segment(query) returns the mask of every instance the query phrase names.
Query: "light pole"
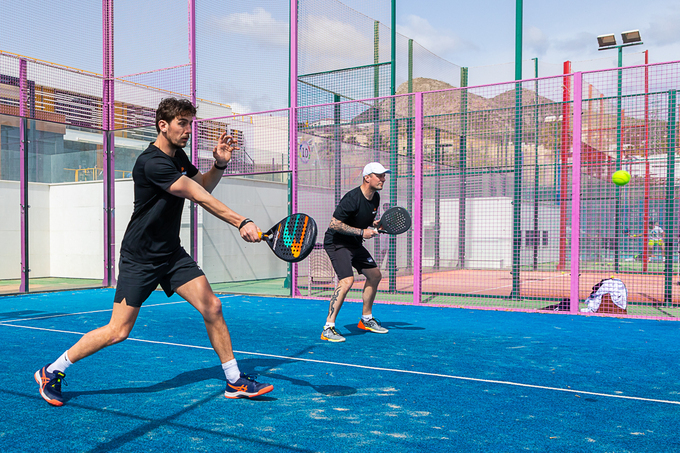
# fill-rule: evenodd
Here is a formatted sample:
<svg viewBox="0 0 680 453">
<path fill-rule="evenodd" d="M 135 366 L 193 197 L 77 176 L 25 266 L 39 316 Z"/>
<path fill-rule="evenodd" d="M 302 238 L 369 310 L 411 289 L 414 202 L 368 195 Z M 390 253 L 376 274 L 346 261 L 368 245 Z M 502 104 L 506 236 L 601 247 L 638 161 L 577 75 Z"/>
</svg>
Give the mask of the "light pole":
<svg viewBox="0 0 680 453">
<path fill-rule="evenodd" d="M 615 35 L 613 34 L 601 35 L 597 37 L 600 50 L 618 49 L 618 54 L 617 95 L 617 124 L 616 135 L 617 139 L 616 150 L 617 155 L 616 162 L 616 171 L 621 169 L 622 116 L 622 76 L 623 48 L 643 44 L 639 30 L 634 30 L 621 33 L 623 44 L 617 46 Z M 620 189 L 618 185 L 615 188 L 616 199 L 615 216 L 615 241 L 614 258 L 615 272 L 619 272 L 619 267 L 620 255 L 619 251 L 620 221 Z"/>
<path fill-rule="evenodd" d="M 520 81 L 522 78 L 522 46 L 523 0 L 516 0 L 516 30 L 515 53 L 515 117 L 514 140 L 514 181 L 513 210 L 513 245 L 512 268 L 512 286 L 511 299 L 518 300 L 520 297 L 521 233 L 522 157 L 522 151 L 521 147 L 522 139 L 522 85 Z"/>
</svg>

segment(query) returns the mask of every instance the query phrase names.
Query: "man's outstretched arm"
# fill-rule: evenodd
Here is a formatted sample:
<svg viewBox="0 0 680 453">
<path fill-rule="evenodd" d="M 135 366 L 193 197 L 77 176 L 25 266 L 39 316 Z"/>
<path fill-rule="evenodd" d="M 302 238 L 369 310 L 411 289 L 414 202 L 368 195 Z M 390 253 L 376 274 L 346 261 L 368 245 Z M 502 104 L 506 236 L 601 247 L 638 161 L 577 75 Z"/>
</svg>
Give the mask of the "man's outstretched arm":
<svg viewBox="0 0 680 453">
<path fill-rule="evenodd" d="M 216 217 L 238 228 L 246 218 L 231 209 L 213 196 L 200 184 L 187 176 L 181 176 L 178 180 L 173 183 L 167 190 L 170 194 L 187 199 L 202 206 L 204 209 Z M 258 242 L 261 240 L 259 234 L 261 231 L 254 223 L 250 222 L 243 226 L 240 230 L 241 237 L 248 242 Z"/>
</svg>

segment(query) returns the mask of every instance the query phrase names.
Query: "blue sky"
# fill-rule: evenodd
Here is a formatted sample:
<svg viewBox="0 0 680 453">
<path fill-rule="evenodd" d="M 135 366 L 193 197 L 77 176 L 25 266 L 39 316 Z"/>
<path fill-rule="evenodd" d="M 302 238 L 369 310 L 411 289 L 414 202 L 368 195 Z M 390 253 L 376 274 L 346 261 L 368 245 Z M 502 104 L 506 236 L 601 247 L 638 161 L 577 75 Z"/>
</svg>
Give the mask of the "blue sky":
<svg viewBox="0 0 680 453">
<path fill-rule="evenodd" d="M 620 41 L 620 32 L 640 29 L 644 44 L 624 49 L 624 65 L 644 64 L 643 50 L 649 50 L 650 63 L 680 60 L 680 2 L 667 0 L 630 1 L 613 2 L 534 0 L 524 0 L 523 60 L 538 57 L 541 64 L 539 76 L 561 74 L 563 61 L 568 60 L 574 62 L 573 70 L 590 70 L 615 67 L 617 55 L 615 51 L 598 51 L 596 36 L 613 32 Z M 471 85 L 512 80 L 514 76 L 515 42 L 515 0 L 479 0 L 464 2 L 445 0 L 402 1 L 397 1 L 397 32 L 412 39 L 435 54 L 459 66 L 470 67 Z M 307 51 L 313 54 L 308 59 L 326 69 L 366 64 L 366 59 L 372 60 L 372 45 L 367 39 L 365 28 L 360 31 L 341 22 L 348 16 L 333 10 L 333 1 L 324 2 L 316 0 L 314 14 L 317 24 L 311 24 L 308 33 L 317 37 L 308 41 Z M 259 8 L 239 2 L 240 12 L 229 14 L 230 33 L 246 37 L 253 51 L 248 54 L 254 60 L 269 52 L 282 51 L 287 43 L 285 1 L 277 8 L 272 0 L 269 7 Z M 344 4 L 369 17 L 390 26 L 390 0 L 343 0 Z M 234 103 L 239 110 L 264 110 L 267 99 L 249 100 L 242 98 Z M 269 84 L 283 86 L 287 81 L 269 72 Z M 524 79 L 533 77 L 533 65 L 524 65 Z M 389 60 L 389 48 L 381 51 L 381 61 Z M 315 72 L 313 67 L 305 67 L 301 64 L 300 73 Z M 249 77 L 241 87 L 256 83 L 257 78 Z M 346 46 L 347 41 L 356 42 L 356 46 Z M 339 65 L 334 61 L 343 59 L 345 65 Z M 284 53 L 278 53 L 282 64 Z M 322 18 L 319 10 L 329 16 Z"/>
<path fill-rule="evenodd" d="M 641 0 L 602 1 L 578 0 L 563 1 L 547 0 L 524 0 L 523 5 L 523 58 L 536 58 L 558 64 L 568 59 L 577 61 L 602 58 L 606 52 L 598 52 L 596 38 L 600 34 L 615 33 L 620 41 L 620 32 L 636 29 L 640 29 L 644 44 L 628 50 L 634 52 L 648 49 L 652 63 L 680 59 L 680 2 L 669 0 Z M 515 45 L 515 0 L 478 0 L 463 2 L 448 0 L 397 1 L 397 30 L 418 42 L 433 52 L 461 66 L 481 66 L 514 61 Z M 347 0 L 343 3 L 358 10 L 367 9 L 370 15 L 370 7 L 365 0 Z M 378 19 L 390 21 L 388 10 Z"/>
</svg>

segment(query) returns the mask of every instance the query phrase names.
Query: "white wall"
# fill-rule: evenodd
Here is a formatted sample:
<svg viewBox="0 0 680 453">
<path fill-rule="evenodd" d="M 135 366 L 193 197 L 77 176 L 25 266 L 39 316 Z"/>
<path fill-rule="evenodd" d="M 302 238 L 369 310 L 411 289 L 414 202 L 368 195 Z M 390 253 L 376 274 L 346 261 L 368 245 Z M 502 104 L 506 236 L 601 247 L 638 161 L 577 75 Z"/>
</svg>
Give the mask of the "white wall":
<svg viewBox="0 0 680 453">
<path fill-rule="evenodd" d="M 489 197 L 487 198 L 471 198 L 466 201 L 466 267 L 497 269 L 512 267 L 513 227 L 513 206 L 511 197 Z M 441 219 L 440 242 L 440 267 L 454 267 L 458 265 L 459 253 L 458 247 L 459 225 L 459 199 L 441 199 L 440 210 Z M 555 262 L 558 257 L 559 207 L 546 206 L 544 202 L 539 208 L 539 231 L 548 230 L 549 246 L 539 246 L 538 263 Z M 434 218 L 434 201 L 430 199 L 424 201 L 423 215 L 425 234 L 424 252 L 427 248 L 427 238 L 433 238 Z M 522 227 L 523 241 L 525 230 L 533 230 L 533 203 L 524 200 L 522 204 Z M 522 246 L 521 251 L 522 263 L 527 264 L 533 262 L 533 248 Z M 434 265 L 434 259 L 430 253 L 426 253 L 423 263 L 425 267 Z"/>
<path fill-rule="evenodd" d="M 0 181 L 0 227 L 0 236 L 2 239 L 2 245 L 0 248 L 0 279 L 18 279 L 21 275 L 20 221 L 21 217 L 20 198 L 20 187 L 19 182 L 7 181 Z"/>
<path fill-rule="evenodd" d="M 45 270 L 45 276 L 70 278 L 85 278 L 104 279 L 103 185 L 101 181 L 90 182 L 50 184 L 49 189 L 49 230 L 41 232 L 50 238 L 49 255 L 49 268 Z M 31 277 L 36 277 L 32 264 Z"/>
<path fill-rule="evenodd" d="M 115 275 L 118 276 L 118 268 L 121 244 L 126 228 L 131 218 L 133 210 L 134 190 L 134 185 L 132 179 L 122 179 L 115 182 L 115 208 L 114 212 L 115 238 L 115 249 L 116 253 L 115 262 Z M 102 254 L 103 257 L 103 249 Z"/>
<path fill-rule="evenodd" d="M 264 243 L 251 244 L 242 240 L 237 229 L 204 212 L 203 219 L 203 256 L 199 262 L 209 281 L 214 282 L 238 281 L 279 277 L 285 277 L 288 265 L 275 257 L 269 247 Z M 287 184 L 258 181 L 240 178 L 224 178 L 212 193 L 217 198 L 238 213 L 250 218 L 265 232 L 276 223 L 287 216 L 288 209 L 287 198 Z"/>
<path fill-rule="evenodd" d="M 103 194 L 101 181 L 55 184 L 29 184 L 30 208 L 30 259 L 31 277 L 103 278 Z M 267 244 L 249 244 L 241 239 L 237 229 L 217 219 L 199 208 L 199 223 L 202 233 L 199 237 L 199 263 L 212 283 L 283 277 L 287 271 L 287 264 L 275 258 Z M 512 262 L 512 198 L 493 197 L 467 199 L 467 263 L 470 267 L 487 268 L 509 267 Z M 233 177 L 223 179 L 212 194 L 238 213 L 251 218 L 264 231 L 287 215 L 287 184 Z M 0 207 L 3 211 L 0 229 L 5 245 L 0 248 L 0 279 L 20 278 L 20 234 L 19 183 L 2 181 L 0 185 Z M 441 204 L 442 223 L 440 256 L 442 268 L 456 266 L 458 258 L 458 199 L 442 199 Z M 332 213 L 333 193 L 330 189 L 305 187 L 300 197 L 300 210 L 316 218 L 319 232 L 317 242 L 321 243 Z M 132 213 L 133 185 L 132 180 L 117 180 L 116 185 L 115 233 L 117 267 L 121 241 Z M 539 251 L 539 262 L 555 261 L 557 252 L 557 224 L 558 208 L 539 206 L 539 230 L 549 230 L 550 246 Z M 189 203 L 185 202 L 181 237 L 185 248 L 189 251 Z M 407 234 L 397 239 L 397 266 L 402 267 L 406 264 Z M 434 226 L 434 202 L 425 199 L 423 222 L 426 230 Z M 533 204 L 523 203 L 523 230 L 532 229 Z M 523 248 L 523 263 L 532 255 L 532 248 Z M 427 267 L 433 265 L 433 258 L 426 257 L 423 264 Z M 299 269 L 301 275 L 306 275 L 306 267 L 303 263 Z M 373 251 L 373 244 L 367 243 L 369 250 Z"/>
<path fill-rule="evenodd" d="M 50 233 L 50 207 L 49 192 L 50 188 L 49 184 L 31 183 L 28 185 L 29 223 L 29 260 L 30 278 L 36 278 L 50 276 L 50 248 L 52 244 Z"/>
</svg>

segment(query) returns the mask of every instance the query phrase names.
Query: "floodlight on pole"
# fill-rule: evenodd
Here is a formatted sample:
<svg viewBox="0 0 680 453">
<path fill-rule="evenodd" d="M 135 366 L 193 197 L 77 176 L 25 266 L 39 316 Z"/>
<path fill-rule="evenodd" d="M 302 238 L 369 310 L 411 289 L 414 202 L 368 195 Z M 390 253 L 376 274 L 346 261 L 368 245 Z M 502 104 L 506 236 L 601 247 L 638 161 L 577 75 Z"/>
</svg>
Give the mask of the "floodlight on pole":
<svg viewBox="0 0 680 453">
<path fill-rule="evenodd" d="M 616 157 L 616 169 L 621 170 L 622 128 L 622 90 L 623 80 L 622 76 L 623 56 L 623 48 L 631 46 L 643 44 L 638 29 L 621 33 L 623 44 L 617 45 L 614 34 L 602 35 L 597 37 L 600 50 L 617 49 L 618 57 L 617 98 Z M 620 189 L 617 185 L 615 191 L 616 196 L 615 215 L 615 226 L 614 271 L 619 272 L 620 249 L 619 251 L 621 198 Z"/>
<path fill-rule="evenodd" d="M 615 46 L 616 44 L 616 38 L 614 34 L 608 34 L 604 35 L 601 35 L 597 37 L 598 43 L 600 48 L 607 47 Z"/>
<path fill-rule="evenodd" d="M 641 38 L 639 30 L 631 30 L 633 31 L 629 31 L 621 33 L 622 39 L 624 44 L 641 42 Z"/>
</svg>

